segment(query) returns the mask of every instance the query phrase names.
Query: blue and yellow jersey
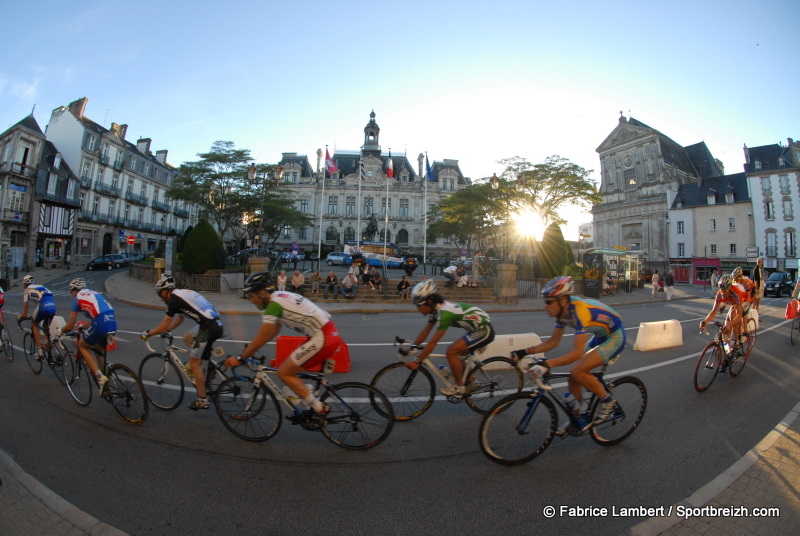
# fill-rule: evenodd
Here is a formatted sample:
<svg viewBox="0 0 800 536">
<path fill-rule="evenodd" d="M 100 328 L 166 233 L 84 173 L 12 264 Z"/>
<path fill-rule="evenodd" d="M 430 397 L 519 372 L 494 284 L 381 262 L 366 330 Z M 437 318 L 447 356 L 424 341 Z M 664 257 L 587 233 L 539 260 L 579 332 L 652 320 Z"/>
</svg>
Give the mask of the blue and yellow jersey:
<svg viewBox="0 0 800 536">
<path fill-rule="evenodd" d="M 623 329 L 621 317 L 613 308 L 597 300 L 575 296 L 571 296 L 568 308 L 568 319 L 557 319 L 555 327 L 563 329 L 567 326 L 573 327 L 576 331 L 576 335 L 586 333 L 590 334 L 596 337 L 605 337 L 611 332 Z"/>
</svg>

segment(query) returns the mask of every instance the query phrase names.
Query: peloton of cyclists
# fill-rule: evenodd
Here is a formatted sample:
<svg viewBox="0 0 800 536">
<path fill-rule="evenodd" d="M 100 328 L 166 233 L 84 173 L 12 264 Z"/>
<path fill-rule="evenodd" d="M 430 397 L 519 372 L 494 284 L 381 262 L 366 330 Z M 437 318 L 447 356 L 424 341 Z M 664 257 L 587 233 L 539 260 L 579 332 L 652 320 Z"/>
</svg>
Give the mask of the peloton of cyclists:
<svg viewBox="0 0 800 536">
<path fill-rule="evenodd" d="M 43 357 L 43 352 L 39 327 L 44 328 L 49 340 L 49 326 L 56 312 L 56 308 L 53 295 L 45 286 L 34 284 L 34 279 L 32 275 L 26 275 L 23 279 L 23 310 L 17 319 L 21 320 L 28 317 L 29 303 L 34 302 L 35 308 L 31 315 L 32 319 L 31 328 L 37 352 L 37 359 L 41 360 Z"/>
<path fill-rule="evenodd" d="M 567 387 L 577 401 L 582 401 L 582 388 L 586 388 L 597 396 L 601 405 L 594 422 L 583 423 L 583 429 L 605 422 L 613 412 L 616 402 L 612 395 L 592 373 L 593 369 L 613 362 L 620 354 L 625 346 L 626 336 L 620 315 L 612 308 L 602 302 L 573 295 L 573 284 L 571 276 L 561 276 L 550 281 L 542 289 L 546 313 L 555 320 L 555 326 L 551 337 L 545 341 L 533 346 L 514 351 L 511 356 L 520 359 L 527 355 L 545 352 L 557 348 L 562 340 L 565 328 L 569 326 L 575 329 L 572 349 L 560 357 L 549 359 L 540 359 L 528 372 L 535 378 L 541 377 L 552 367 L 572 364 Z M 576 404 L 575 415 L 580 415 L 580 404 Z"/>
</svg>

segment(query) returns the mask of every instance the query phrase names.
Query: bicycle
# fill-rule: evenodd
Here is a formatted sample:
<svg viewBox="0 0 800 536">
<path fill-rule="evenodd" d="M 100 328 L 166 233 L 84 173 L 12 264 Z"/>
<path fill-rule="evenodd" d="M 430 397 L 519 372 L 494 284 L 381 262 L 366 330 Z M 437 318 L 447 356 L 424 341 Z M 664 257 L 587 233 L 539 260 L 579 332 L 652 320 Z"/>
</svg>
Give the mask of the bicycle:
<svg viewBox="0 0 800 536">
<path fill-rule="evenodd" d="M 398 351 L 400 362 L 389 364 L 377 372 L 370 384 L 383 392 L 392 403 L 394 411 L 394 419 L 398 421 L 412 420 L 424 414 L 431 406 L 435 398 L 435 376 L 446 388 L 454 385 L 443 372 L 447 369 L 444 365 L 438 368 L 427 359 L 422 363 L 412 357 L 410 351 L 420 348 L 408 341 L 396 336 L 394 344 L 400 346 Z M 521 390 L 524 382 L 523 374 L 517 367 L 515 362 L 507 357 L 492 357 L 482 360 L 473 352 L 463 358 L 465 367 L 462 378 L 467 391 L 462 395 L 451 395 L 446 398 L 451 403 L 466 402 L 470 409 L 480 414 L 487 414 L 494 403 L 501 397 Z M 444 357 L 445 356 L 432 354 L 428 357 Z"/>
<path fill-rule="evenodd" d="M 145 422 L 149 414 L 149 408 L 148 399 L 141 381 L 137 375 L 126 365 L 110 363 L 107 358 L 107 350 L 100 352 L 93 350 L 100 366 L 100 370 L 107 377 L 107 381 L 100 396 L 112 405 L 116 413 L 127 423 L 133 425 L 140 425 Z M 99 388 L 98 380 L 91 371 L 82 354 L 78 349 L 76 340 L 76 350 L 65 355 L 65 370 L 67 381 L 67 387 L 73 399 L 81 406 L 86 406 L 91 402 L 94 386 Z M 65 336 L 78 337 L 80 332 L 74 331 L 66 333 L 62 333 L 58 338 Z M 108 333 L 107 344 L 112 344 L 114 335 Z"/>
<path fill-rule="evenodd" d="M 4 323 L 5 322 L 0 321 L 0 352 L 4 353 L 6 357 L 9 362 L 13 362 L 15 357 L 13 343 L 8 332 L 8 330 Z M 2 313 L 0 311 L 0 318 L 2 317 Z"/>
<path fill-rule="evenodd" d="M 482 420 L 479 433 L 480 450 L 493 462 L 503 465 L 518 465 L 528 462 L 544 452 L 557 434 L 564 440 L 567 436 L 578 437 L 589 434 L 594 442 L 602 446 L 611 446 L 619 444 L 633 433 L 641 422 L 647 408 L 647 391 L 642 381 L 632 376 L 624 376 L 609 383 L 604 379 L 607 364 L 593 374 L 614 398 L 616 405 L 608 420 L 598 424 L 585 425 L 594 422 L 601 405 L 596 395 L 586 389 L 582 407 L 587 409 L 577 416 L 565 406 L 562 396 L 549 383 L 552 378 L 567 378 L 571 374 L 549 372 L 537 381 L 533 390 L 513 394 L 498 402 Z M 569 418 L 566 428 L 558 430 L 558 406 Z"/>
<path fill-rule="evenodd" d="M 389 436 L 393 426 L 393 414 L 391 404 L 380 391 L 371 386 L 356 381 L 330 385 L 324 374 L 333 370 L 333 361 L 327 360 L 323 373 L 300 372 L 297 377 L 314 382 L 310 387 L 320 400 L 330 407 L 330 411 L 321 416 L 311 409 L 304 409 L 299 402 L 294 405 L 290 399 L 295 395 L 284 394 L 270 377 L 278 369 L 264 365 L 264 356 L 253 356 L 242 363 L 256 375 L 251 378 L 234 375 L 223 382 L 217 390 L 214 401 L 218 415 L 224 426 L 236 436 L 249 441 L 264 441 L 273 437 L 279 430 L 282 422 L 282 411 L 279 399 L 288 409 L 287 420 L 309 431 L 319 431 L 331 442 L 341 447 L 352 450 L 365 450 L 380 444 Z"/>
<path fill-rule="evenodd" d="M 719 372 L 728 372 L 733 379 L 740 375 L 746 363 L 755 341 L 755 331 L 749 331 L 740 335 L 740 343 L 734 343 L 727 353 L 724 348 L 723 330 L 724 324 L 716 321 L 708 324 L 718 329 L 713 341 L 707 344 L 700 354 L 695 368 L 694 379 L 694 387 L 699 393 L 707 390 L 713 382 Z M 754 327 L 748 321 L 748 326 Z M 708 334 L 704 329 L 703 333 Z"/>
<path fill-rule="evenodd" d="M 170 331 L 160 334 L 163 349 L 160 353 L 150 345 L 150 339 L 146 340 L 145 344 L 150 353 L 143 358 L 139 366 L 138 375 L 146 389 L 149 402 L 159 409 L 167 412 L 175 409 L 182 403 L 185 393 L 185 381 L 192 385 L 196 386 L 195 379 L 188 364 L 190 351 L 173 344 L 174 336 Z M 224 365 L 210 357 L 204 371 L 206 392 L 208 397 L 213 397 L 216 387 L 227 378 Z M 224 355 L 223 349 L 218 346 L 212 349 L 212 357 L 220 357 Z"/>
<path fill-rule="evenodd" d="M 54 320 L 46 325 L 39 324 L 40 338 L 42 353 L 42 357 L 38 357 L 37 348 L 34 341 L 32 327 L 24 328 L 21 323 L 28 321 L 33 323 L 33 318 L 29 316 L 22 319 L 17 319 L 19 329 L 25 332 L 23 339 L 23 351 L 27 362 L 34 374 L 39 375 L 43 369 L 43 365 L 47 364 L 51 369 L 58 380 L 62 385 L 66 385 L 63 353 L 60 348 L 56 348 L 48 334 L 50 330 L 50 325 Z"/>
</svg>

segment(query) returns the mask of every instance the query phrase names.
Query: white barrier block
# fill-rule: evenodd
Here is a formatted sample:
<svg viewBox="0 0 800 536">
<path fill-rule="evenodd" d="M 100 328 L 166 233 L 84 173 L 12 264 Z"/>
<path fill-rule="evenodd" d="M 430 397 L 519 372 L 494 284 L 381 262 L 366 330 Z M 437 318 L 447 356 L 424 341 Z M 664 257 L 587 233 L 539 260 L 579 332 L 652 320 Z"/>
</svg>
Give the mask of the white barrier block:
<svg viewBox="0 0 800 536">
<path fill-rule="evenodd" d="M 679 321 L 673 319 L 664 321 L 640 323 L 636 341 L 634 345 L 634 350 L 647 351 L 674 347 L 683 345 L 682 332 L 682 327 Z"/>
<path fill-rule="evenodd" d="M 50 331 L 50 338 L 55 338 L 55 334 L 57 329 L 59 330 L 63 328 L 66 323 L 63 317 L 59 316 L 54 316 L 51 321 L 49 329 Z"/>
<path fill-rule="evenodd" d="M 480 359 L 484 359 L 497 356 L 509 357 L 512 351 L 537 345 L 542 342 L 540 337 L 533 333 L 525 333 L 523 334 L 496 335 L 493 341 L 482 349 L 479 349 L 477 354 Z"/>
</svg>

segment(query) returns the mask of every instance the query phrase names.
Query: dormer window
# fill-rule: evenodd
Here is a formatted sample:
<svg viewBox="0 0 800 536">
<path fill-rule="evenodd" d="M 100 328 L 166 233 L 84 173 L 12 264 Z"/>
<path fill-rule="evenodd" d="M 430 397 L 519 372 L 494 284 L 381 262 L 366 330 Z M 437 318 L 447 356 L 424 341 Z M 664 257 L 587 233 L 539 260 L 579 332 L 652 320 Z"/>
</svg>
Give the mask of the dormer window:
<svg viewBox="0 0 800 536">
<path fill-rule="evenodd" d="M 760 170 L 761 168 L 761 162 L 758 160 L 757 159 L 754 163 L 754 164 L 756 170 Z"/>
<path fill-rule="evenodd" d="M 715 205 L 715 194 L 708 194 L 707 197 L 707 204 L 710 205 Z"/>
<path fill-rule="evenodd" d="M 62 157 L 60 153 L 57 153 L 55 156 L 54 161 L 54 165 L 53 163 L 54 168 L 59 169 L 62 159 Z"/>
<path fill-rule="evenodd" d="M 725 196 L 725 202 L 728 204 L 732 204 L 734 201 L 734 194 L 732 193 L 726 193 Z"/>
<path fill-rule="evenodd" d="M 682 210 L 683 206 L 683 202 L 681 201 L 680 200 L 677 204 L 677 208 L 678 210 Z"/>
</svg>

